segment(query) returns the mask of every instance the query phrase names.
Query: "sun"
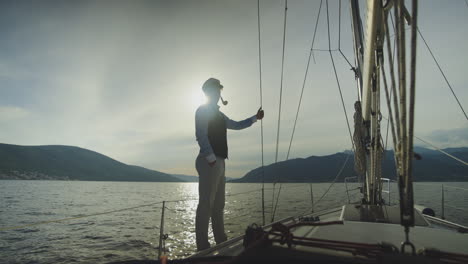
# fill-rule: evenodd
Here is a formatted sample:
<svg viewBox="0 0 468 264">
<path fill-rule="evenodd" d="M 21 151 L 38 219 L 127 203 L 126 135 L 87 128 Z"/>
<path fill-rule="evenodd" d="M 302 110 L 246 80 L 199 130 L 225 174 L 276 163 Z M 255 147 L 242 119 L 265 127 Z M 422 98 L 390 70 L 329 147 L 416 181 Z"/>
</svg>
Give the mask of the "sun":
<svg viewBox="0 0 468 264">
<path fill-rule="evenodd" d="M 190 105 L 191 105 L 193 109 L 197 109 L 198 107 L 206 102 L 206 98 L 202 91 L 195 91 L 191 93 L 190 102 L 191 102 Z"/>
</svg>

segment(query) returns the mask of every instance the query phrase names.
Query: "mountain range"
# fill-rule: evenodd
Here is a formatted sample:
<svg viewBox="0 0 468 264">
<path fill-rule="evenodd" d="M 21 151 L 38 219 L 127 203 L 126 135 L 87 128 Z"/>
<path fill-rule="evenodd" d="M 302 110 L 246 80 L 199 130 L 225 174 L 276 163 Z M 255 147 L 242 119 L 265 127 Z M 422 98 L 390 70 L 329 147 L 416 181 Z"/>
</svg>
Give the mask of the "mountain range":
<svg viewBox="0 0 468 264">
<path fill-rule="evenodd" d="M 23 146 L 0 143 L 0 179 L 74 180 L 93 181 L 134 181 L 157 182 L 197 182 L 199 177 L 177 174 L 173 175 L 132 165 L 128 165 L 96 152 L 78 147 L 54 145 L 46 146 Z M 226 178 L 231 182 L 249 182 L 256 183 L 264 181 L 269 182 L 331 182 L 343 167 L 343 170 L 337 180 L 342 182 L 345 177 L 357 176 L 354 170 L 354 155 L 349 151 L 344 152 L 325 156 L 313 156 L 288 160 L 254 169 L 240 179 Z M 414 161 L 414 181 L 468 181 L 468 167 L 457 161 L 437 151 L 419 147 L 415 147 L 414 151 L 420 155 L 422 159 Z M 388 150 L 384 155 L 383 168 L 383 177 L 396 179 L 393 152 Z M 450 148 L 442 150 L 464 161 L 468 160 L 468 148 Z"/>
<path fill-rule="evenodd" d="M 0 179 L 25 179 L 30 180 L 34 179 L 45 180 L 72 180 L 95 181 L 140 181 L 149 182 L 182 182 L 183 180 L 162 172 L 147 169 L 142 167 L 125 164 L 96 152 L 78 147 L 54 145 L 46 146 L 24 146 L 5 144 L 0 144 Z"/>
<path fill-rule="evenodd" d="M 332 182 L 343 166 L 343 170 L 337 180 L 342 182 L 347 177 L 357 176 L 354 170 L 354 155 L 349 151 L 344 152 L 325 156 L 311 156 L 307 158 L 301 158 L 293 159 L 273 164 L 255 169 L 249 172 L 243 177 L 231 182 L 250 182 L 254 183 L 265 182 Z M 468 167 L 440 152 L 420 147 L 415 147 L 414 152 L 418 154 L 422 158 L 419 160 L 414 159 L 413 166 L 413 177 L 414 181 L 468 181 Z M 383 177 L 397 180 L 393 151 L 386 151 L 384 155 L 384 160 L 382 165 Z M 468 160 L 468 148 L 452 148 L 444 149 L 444 151 L 464 161 Z"/>
</svg>

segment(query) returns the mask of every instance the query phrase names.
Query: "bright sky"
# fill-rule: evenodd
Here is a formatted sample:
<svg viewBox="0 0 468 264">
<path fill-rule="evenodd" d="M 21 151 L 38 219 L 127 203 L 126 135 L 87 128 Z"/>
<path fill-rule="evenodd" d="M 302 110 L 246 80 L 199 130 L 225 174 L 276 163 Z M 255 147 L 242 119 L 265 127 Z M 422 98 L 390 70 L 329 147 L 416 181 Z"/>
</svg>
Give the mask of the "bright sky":
<svg viewBox="0 0 468 264">
<path fill-rule="evenodd" d="M 194 132 L 194 112 L 203 99 L 201 84 L 211 76 L 220 79 L 225 88 L 222 95 L 230 103 L 220 109 L 235 121 L 252 116 L 260 105 L 257 12 L 257 0 L 137 1 L 0 1 L 0 142 L 23 145 L 73 145 L 93 150 L 123 162 L 169 173 L 196 175 L 194 165 L 198 150 Z M 290 158 L 330 154 L 352 148 L 328 52 L 314 52 L 316 63 L 311 62 L 296 133 L 291 150 Z M 418 39 L 418 62 L 416 134 L 441 147 L 468 146 L 468 123 L 423 43 Z M 468 36 L 468 5 L 464 0 L 444 1 L 420 1 L 419 26 L 464 107 L 468 108 L 467 50 Z M 285 160 L 306 67 L 320 1 L 290 0 L 288 4 L 280 141 L 278 161 Z M 263 94 L 265 163 L 270 165 L 275 159 L 276 135 L 281 77 L 281 65 L 284 7 L 284 0 L 261 0 L 260 4 Z M 228 131 L 230 158 L 227 164 L 227 176 L 238 177 L 261 165 L 260 122 L 250 128 L 240 131 Z M 339 53 L 333 52 L 350 122 L 356 97 L 354 75 Z M 341 50 L 354 63 L 348 1 L 342 1 L 341 32 Z M 313 48 L 328 49 L 325 0 Z M 338 47 L 338 0 L 329 3 L 332 50 Z"/>
</svg>

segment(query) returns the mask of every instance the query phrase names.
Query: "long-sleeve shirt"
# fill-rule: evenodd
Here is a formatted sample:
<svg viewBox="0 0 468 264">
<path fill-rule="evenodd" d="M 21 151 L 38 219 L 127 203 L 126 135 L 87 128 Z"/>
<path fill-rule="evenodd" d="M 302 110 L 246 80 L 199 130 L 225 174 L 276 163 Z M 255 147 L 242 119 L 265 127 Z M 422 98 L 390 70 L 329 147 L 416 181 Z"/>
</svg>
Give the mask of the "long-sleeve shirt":
<svg viewBox="0 0 468 264">
<path fill-rule="evenodd" d="M 235 121 L 230 119 L 223 113 L 219 111 L 219 106 L 216 104 L 204 104 L 197 109 L 195 116 L 196 138 L 200 147 L 200 154 L 205 157 L 208 162 L 214 162 L 216 159 L 213 149 L 208 138 L 208 128 L 210 120 L 212 120 L 216 114 L 220 113 L 224 118 L 227 129 L 240 130 L 251 126 L 257 119 L 255 115 L 251 117 L 241 121 Z"/>
</svg>

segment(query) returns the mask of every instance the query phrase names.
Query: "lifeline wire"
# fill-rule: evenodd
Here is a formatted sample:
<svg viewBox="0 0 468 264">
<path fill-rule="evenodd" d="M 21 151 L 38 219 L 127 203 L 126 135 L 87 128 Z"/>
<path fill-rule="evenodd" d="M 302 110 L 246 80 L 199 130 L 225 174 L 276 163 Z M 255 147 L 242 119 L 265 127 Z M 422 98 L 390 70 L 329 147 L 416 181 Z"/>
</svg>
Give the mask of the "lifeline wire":
<svg viewBox="0 0 468 264">
<path fill-rule="evenodd" d="M 161 204 L 163 202 L 158 202 L 154 203 L 148 204 L 138 206 L 120 209 L 109 211 L 98 213 L 80 216 L 74 217 L 65 218 L 61 219 L 45 221 L 37 222 L 35 223 L 22 225 L 3 228 L 0 228 L 0 232 L 12 230 L 41 225 L 43 224 L 54 223 L 62 222 L 66 221 L 73 220 L 95 216 L 113 213 L 118 212 L 135 209 L 150 206 L 157 204 Z"/>
<path fill-rule="evenodd" d="M 101 215 L 109 214 L 124 211 L 131 210 L 163 203 L 162 201 L 158 202 L 131 207 L 102 212 L 98 213 L 85 215 L 54 220 L 44 221 L 28 224 L 16 226 L 0 228 L 0 232 L 12 230 L 41 225 L 43 224 L 63 222 L 66 221 L 79 219 L 84 218 Z M 263 189 L 256 189 L 254 190 L 230 194 L 226 194 L 226 197 L 241 195 L 256 192 Z M 167 203 L 174 203 L 190 201 L 195 201 L 199 199 L 194 197 L 194 198 L 183 199 L 179 200 L 174 200 L 164 201 Z M 293 188 L 300 187 L 298 186 L 290 186 Z M 161 208 L 160 206 L 156 208 Z"/>
</svg>

